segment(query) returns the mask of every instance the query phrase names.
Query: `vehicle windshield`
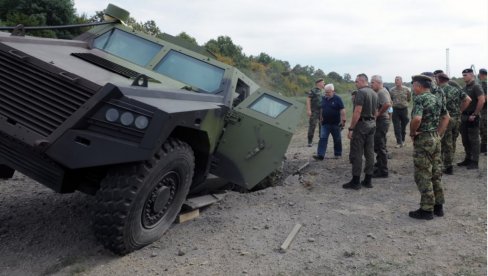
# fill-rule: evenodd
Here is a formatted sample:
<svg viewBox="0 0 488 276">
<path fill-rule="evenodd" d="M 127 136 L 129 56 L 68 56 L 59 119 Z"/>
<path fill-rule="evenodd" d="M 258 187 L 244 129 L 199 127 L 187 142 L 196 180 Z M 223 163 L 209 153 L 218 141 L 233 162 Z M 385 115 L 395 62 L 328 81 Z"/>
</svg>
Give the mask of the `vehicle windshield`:
<svg viewBox="0 0 488 276">
<path fill-rule="evenodd" d="M 139 65 L 142 66 L 146 66 L 150 61 L 163 47 L 163 46 L 142 38 L 118 29 L 114 29 L 98 37 L 94 41 L 94 47 L 105 51 Z"/>
<path fill-rule="evenodd" d="M 221 85 L 225 70 L 224 69 L 210 64 L 203 61 L 172 50 L 171 50 L 154 69 L 158 73 L 162 74 L 174 79 L 198 88 L 208 93 L 218 93 Z"/>
</svg>

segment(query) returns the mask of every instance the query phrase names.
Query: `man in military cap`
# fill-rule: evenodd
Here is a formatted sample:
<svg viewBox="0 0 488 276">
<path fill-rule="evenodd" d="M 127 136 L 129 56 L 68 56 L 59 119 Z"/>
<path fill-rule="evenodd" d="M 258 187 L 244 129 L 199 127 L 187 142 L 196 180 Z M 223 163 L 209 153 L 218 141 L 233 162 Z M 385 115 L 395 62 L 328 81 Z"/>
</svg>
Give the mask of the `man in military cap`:
<svg viewBox="0 0 488 276">
<path fill-rule="evenodd" d="M 308 141 L 308 146 L 311 147 L 316 127 L 319 123 L 320 115 L 321 104 L 322 92 L 324 88 L 325 84 L 324 79 L 320 78 L 315 81 L 315 87 L 309 91 L 306 102 L 307 114 L 309 118 L 308 137 L 307 135 Z M 320 126 L 319 129 L 320 132 Z"/>
<path fill-rule="evenodd" d="M 358 89 L 353 104 L 353 113 L 350 125 L 348 129 L 348 138 L 351 139 L 350 152 L 350 161 L 352 164 L 352 180 L 342 186 L 346 189 L 353 189 L 357 190 L 361 188 L 361 185 L 367 188 L 372 188 L 371 180 L 374 168 L 374 137 L 376 124 L 375 119 L 377 115 L 378 99 L 375 91 L 368 87 L 368 77 L 364 74 L 359 74 L 356 78 L 355 84 Z M 365 179 L 360 184 L 360 178 L 362 171 L 362 167 L 363 153 L 365 158 Z"/>
<path fill-rule="evenodd" d="M 417 75 L 412 77 L 412 88 L 416 96 L 414 100 L 411 116 L 410 131 L 410 135 L 414 144 L 414 151 L 413 155 L 414 165 L 414 179 L 421 194 L 420 207 L 418 210 L 409 212 L 409 216 L 416 219 L 424 219 L 428 220 L 433 219 L 433 215 L 444 216 L 443 208 L 444 200 L 443 189 L 441 183 L 441 146 L 440 137 L 444 132 L 449 121 L 449 115 L 445 105 L 443 105 L 440 97 L 433 95 L 430 91 L 432 80 L 429 76 Z"/>
<path fill-rule="evenodd" d="M 485 98 L 485 102 L 483 108 L 481 112 L 480 136 L 481 139 L 480 152 L 486 153 L 487 151 L 487 104 L 486 100 L 487 90 L 487 70 L 483 68 L 479 70 L 479 74 L 478 76 L 480 81 L 480 85 L 482 86 L 484 93 Z"/>
<path fill-rule="evenodd" d="M 459 89 L 462 89 L 462 86 L 460 84 L 453 80 L 449 80 L 448 83 L 451 86 L 455 87 Z M 443 70 L 438 69 L 433 72 L 434 76 L 437 76 L 439 74 L 444 73 Z"/>
<path fill-rule="evenodd" d="M 480 85 L 475 82 L 475 78 L 472 69 L 469 68 L 462 71 L 463 79 L 466 84 L 464 91 L 472 100 L 466 109 L 462 112 L 461 119 L 460 133 L 465 151 L 465 160 L 457 164 L 459 166 L 467 166 L 467 169 L 478 169 L 478 164 L 480 148 L 480 114 L 485 102 L 485 98 L 483 90 Z"/>
<path fill-rule="evenodd" d="M 437 82 L 440 88 L 444 91 L 446 98 L 446 107 L 450 115 L 450 119 L 445 133 L 441 140 L 441 146 L 443 169 L 444 174 L 453 174 L 452 162 L 456 149 L 456 143 L 459 133 L 460 115 L 467 107 L 471 101 L 471 99 L 464 91 L 453 86 L 449 85 L 449 77 L 444 73 L 438 73 L 436 76 Z"/>
<path fill-rule="evenodd" d="M 395 147 L 398 148 L 402 147 L 404 143 L 406 134 L 406 127 L 409 121 L 408 114 L 408 105 L 411 100 L 411 93 L 409 88 L 403 85 L 402 77 L 396 75 L 395 80 L 395 86 L 390 89 L 390 94 L 392 102 L 393 108 L 392 120 L 397 144 Z"/>
</svg>

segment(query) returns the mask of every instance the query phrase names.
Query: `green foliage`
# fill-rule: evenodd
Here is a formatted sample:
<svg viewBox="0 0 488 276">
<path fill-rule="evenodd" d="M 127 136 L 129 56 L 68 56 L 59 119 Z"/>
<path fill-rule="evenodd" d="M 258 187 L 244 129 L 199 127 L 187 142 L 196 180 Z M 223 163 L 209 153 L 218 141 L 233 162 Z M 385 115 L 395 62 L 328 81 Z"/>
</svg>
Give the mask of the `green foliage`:
<svg viewBox="0 0 488 276">
<path fill-rule="evenodd" d="M 175 37 L 177 37 L 186 41 L 190 43 L 195 46 L 199 46 L 195 38 L 193 37 L 192 37 L 185 32 L 181 32 L 180 34 Z"/>
<path fill-rule="evenodd" d="M 130 17 L 127 23 L 130 27 L 131 26 L 134 30 L 143 32 L 150 35 L 155 36 L 161 35 L 162 33 L 159 28 L 156 24 L 154 20 L 150 20 L 143 23 L 144 22 L 137 22 L 134 18 Z"/>
<path fill-rule="evenodd" d="M 46 25 L 50 26 L 72 24 L 76 22 L 76 18 L 73 0 L 0 0 L 0 19 L 6 26 L 15 26 L 22 23 L 25 26 L 42 26 Z M 29 35 L 63 38 L 71 38 L 77 34 L 77 31 L 65 30 L 39 31 L 35 31 L 29 32 Z"/>
</svg>

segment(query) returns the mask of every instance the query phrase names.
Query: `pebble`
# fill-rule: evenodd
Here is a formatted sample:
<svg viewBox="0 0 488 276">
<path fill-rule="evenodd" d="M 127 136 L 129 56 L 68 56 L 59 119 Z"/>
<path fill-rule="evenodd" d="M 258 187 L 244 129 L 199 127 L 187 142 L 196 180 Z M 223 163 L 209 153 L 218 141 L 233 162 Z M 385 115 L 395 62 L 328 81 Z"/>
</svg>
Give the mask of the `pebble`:
<svg viewBox="0 0 488 276">
<path fill-rule="evenodd" d="M 177 255 L 180 256 L 184 256 L 186 254 L 183 250 L 179 249 Z"/>
<path fill-rule="evenodd" d="M 315 242 L 315 239 L 313 238 L 308 238 L 307 241 L 310 242 Z"/>
</svg>

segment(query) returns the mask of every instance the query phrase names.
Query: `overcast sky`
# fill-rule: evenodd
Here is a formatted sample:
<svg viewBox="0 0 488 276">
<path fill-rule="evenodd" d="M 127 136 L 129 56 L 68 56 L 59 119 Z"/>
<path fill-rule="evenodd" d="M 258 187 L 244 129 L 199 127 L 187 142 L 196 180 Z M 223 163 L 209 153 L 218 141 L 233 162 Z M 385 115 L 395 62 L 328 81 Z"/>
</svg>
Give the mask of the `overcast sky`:
<svg viewBox="0 0 488 276">
<path fill-rule="evenodd" d="M 235 44 L 242 47 L 244 54 L 256 56 L 263 52 L 277 59 L 288 61 L 292 67 L 298 64 L 302 66 L 310 65 L 327 73 L 334 71 L 340 74 L 349 73 L 353 78 L 360 73 L 365 73 L 369 76 L 376 74 L 382 75 L 385 82 L 393 82 L 395 76 L 400 74 L 407 82 L 413 74 L 440 69 L 446 71 L 447 47 L 449 51 L 450 76 L 460 77 L 463 69 L 474 65 L 476 69 L 488 67 L 488 0 L 370 0 L 366 1 L 340 0 L 303 1 L 291 0 L 270 1 L 260 0 L 190 0 L 172 1 L 150 0 L 135 1 L 131 0 L 74 0 L 77 14 L 86 13 L 89 17 L 97 11 L 104 10 L 109 2 L 129 11 L 131 16 L 142 22 L 154 20 L 162 32 L 174 35 L 185 32 L 195 38 L 200 45 L 219 36 L 229 36 Z"/>
</svg>

